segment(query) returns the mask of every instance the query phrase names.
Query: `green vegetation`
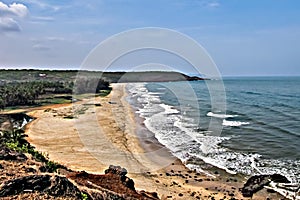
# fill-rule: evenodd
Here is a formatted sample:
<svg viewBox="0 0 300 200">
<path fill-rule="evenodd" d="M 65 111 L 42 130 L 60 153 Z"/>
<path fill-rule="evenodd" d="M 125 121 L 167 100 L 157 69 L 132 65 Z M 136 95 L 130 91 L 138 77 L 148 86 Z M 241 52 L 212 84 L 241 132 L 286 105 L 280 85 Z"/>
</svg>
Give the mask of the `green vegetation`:
<svg viewBox="0 0 300 200">
<path fill-rule="evenodd" d="M 40 105 L 56 103 L 64 103 L 71 102 L 72 98 L 67 99 L 63 97 L 61 98 L 56 96 L 58 95 L 65 94 L 62 96 L 68 96 L 68 94 L 81 94 L 92 93 L 95 95 L 100 92 L 101 97 L 106 95 L 110 92 L 109 83 L 128 82 L 153 82 L 176 81 L 181 81 L 204 80 L 198 77 L 190 77 L 184 74 L 177 72 L 150 71 L 144 72 L 109 72 L 89 71 L 67 70 L 32 70 L 34 69 L 26 70 L 10 70 L 0 69 L 0 110 L 4 108 L 17 106 Z"/>
<path fill-rule="evenodd" d="M 9 106 L 28 105 L 32 105 L 36 103 L 35 100 L 37 100 L 41 94 L 53 94 L 72 93 L 73 83 L 71 82 L 54 82 L 34 81 L 32 82 L 13 82 L 7 83 L 1 86 L 0 87 L 0 109 L 4 109 L 2 108 Z"/>
<path fill-rule="evenodd" d="M 0 109 L 4 109 L 5 107 L 9 107 L 27 105 L 38 105 L 58 103 L 68 103 L 72 101 L 72 97 L 73 89 L 75 94 L 82 94 L 90 92 L 98 93 L 101 90 L 109 89 L 109 82 L 103 80 L 99 80 L 95 78 L 91 79 L 85 78 L 81 78 L 76 80 L 76 85 L 74 88 L 74 84 L 72 81 L 64 82 L 39 81 L 23 82 L 7 82 L 0 86 Z"/>
<path fill-rule="evenodd" d="M 82 192 L 81 195 L 81 199 L 84 200 L 88 200 L 89 199 L 87 194 Z"/>
<path fill-rule="evenodd" d="M 0 142 L 8 148 L 16 151 L 22 153 L 28 153 L 32 155 L 32 157 L 38 161 L 45 163 L 45 170 L 48 172 L 56 172 L 58 168 L 65 168 L 65 167 L 48 159 L 47 155 L 44 154 L 35 150 L 35 147 L 34 147 L 25 139 L 26 135 L 25 135 L 23 130 L 21 129 L 17 129 L 10 131 L 6 131 L 0 132 L 1 134 Z"/>
</svg>

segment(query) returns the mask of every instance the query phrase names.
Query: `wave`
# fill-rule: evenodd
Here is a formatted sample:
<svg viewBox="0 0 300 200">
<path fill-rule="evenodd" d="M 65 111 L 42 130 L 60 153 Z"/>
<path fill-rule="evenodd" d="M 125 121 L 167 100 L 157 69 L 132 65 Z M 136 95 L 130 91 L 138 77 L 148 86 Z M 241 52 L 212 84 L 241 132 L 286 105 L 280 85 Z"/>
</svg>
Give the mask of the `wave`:
<svg viewBox="0 0 300 200">
<path fill-rule="evenodd" d="M 235 150 L 226 148 L 222 142 L 230 140 L 235 136 L 225 137 L 212 136 L 205 134 L 206 129 L 199 129 L 199 123 L 194 123 L 198 121 L 190 115 L 186 115 L 175 107 L 164 103 L 164 98 L 157 93 L 151 92 L 151 88 L 147 89 L 146 84 L 132 84 L 131 93 L 130 97 L 135 96 L 136 100 L 137 112 L 144 120 L 144 124 L 147 129 L 153 133 L 159 142 L 169 149 L 171 153 L 182 161 L 188 168 L 192 168 L 212 176 L 209 169 L 204 165 L 211 165 L 222 169 L 231 174 L 240 173 L 250 175 L 265 173 L 280 173 L 290 178 L 294 181 L 299 181 L 300 177 L 299 173 L 300 161 L 291 161 L 262 158 L 261 154 L 250 152 L 239 152 Z M 222 126 L 237 127 L 250 124 L 248 119 L 245 121 L 237 121 L 241 119 L 226 119 L 238 117 L 238 115 L 230 115 L 208 112 L 206 116 L 222 119 Z M 252 128 L 257 126 L 245 126 L 245 128 Z M 256 121 L 251 121 L 251 123 L 256 124 Z M 244 115 L 239 113 L 239 115 Z"/>
<path fill-rule="evenodd" d="M 225 119 L 228 118 L 233 118 L 239 116 L 237 115 L 230 115 L 222 114 L 218 114 L 211 112 L 209 112 L 208 111 L 207 116 L 212 117 Z"/>
<path fill-rule="evenodd" d="M 223 126 L 238 127 L 239 126 L 251 124 L 248 122 L 234 121 L 229 121 L 224 119 L 222 123 Z"/>
</svg>

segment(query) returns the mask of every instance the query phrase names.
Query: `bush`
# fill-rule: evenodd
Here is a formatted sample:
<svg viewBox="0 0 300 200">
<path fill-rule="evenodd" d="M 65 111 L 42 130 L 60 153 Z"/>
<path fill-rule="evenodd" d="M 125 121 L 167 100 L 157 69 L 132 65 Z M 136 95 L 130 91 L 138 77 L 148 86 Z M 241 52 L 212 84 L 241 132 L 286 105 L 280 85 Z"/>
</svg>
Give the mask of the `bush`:
<svg viewBox="0 0 300 200">
<path fill-rule="evenodd" d="M 5 131 L 2 133 L 1 142 L 2 143 L 9 149 L 17 151 L 21 153 L 27 153 L 31 154 L 34 159 L 40 162 L 42 162 L 46 164 L 46 170 L 49 172 L 56 172 L 58 168 L 65 168 L 65 167 L 55 162 L 49 160 L 47 155 L 44 154 L 35 150 L 35 146 L 34 148 L 30 143 L 29 144 L 25 138 L 26 135 L 25 135 L 23 130 L 19 129 L 14 129 L 16 130 L 9 131 Z"/>
</svg>

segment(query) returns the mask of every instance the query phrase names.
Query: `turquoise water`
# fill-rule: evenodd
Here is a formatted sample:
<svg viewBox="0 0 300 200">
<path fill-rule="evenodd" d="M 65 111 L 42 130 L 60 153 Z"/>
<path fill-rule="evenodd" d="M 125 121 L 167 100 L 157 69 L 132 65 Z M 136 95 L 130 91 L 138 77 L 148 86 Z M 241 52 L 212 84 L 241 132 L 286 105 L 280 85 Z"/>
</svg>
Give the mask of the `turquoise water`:
<svg viewBox="0 0 300 200">
<path fill-rule="evenodd" d="M 241 173 L 249 175 L 264 173 L 280 173 L 285 175 L 293 181 L 299 182 L 300 178 L 300 83 L 300 77 L 249 77 L 247 78 L 225 78 L 223 81 L 226 93 L 226 113 L 219 110 L 211 105 L 211 95 L 215 91 L 208 91 L 207 84 L 214 84 L 214 80 L 207 81 L 156 83 L 145 83 L 129 84 L 127 88 L 130 94 L 131 102 L 140 116 L 145 119 L 144 124 L 155 136 L 160 142 L 171 150 L 173 154 L 182 160 L 188 167 L 203 170 L 206 163 L 223 169 L 230 173 Z M 209 125 L 213 121 L 215 126 L 220 126 L 223 132 L 213 134 L 214 130 L 209 129 Z"/>
</svg>

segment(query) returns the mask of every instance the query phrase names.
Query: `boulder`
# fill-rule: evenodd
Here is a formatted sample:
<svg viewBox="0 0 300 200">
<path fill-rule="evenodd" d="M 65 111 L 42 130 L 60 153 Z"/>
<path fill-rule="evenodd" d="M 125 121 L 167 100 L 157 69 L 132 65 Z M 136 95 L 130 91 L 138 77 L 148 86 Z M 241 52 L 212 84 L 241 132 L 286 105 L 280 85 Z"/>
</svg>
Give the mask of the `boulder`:
<svg viewBox="0 0 300 200">
<path fill-rule="evenodd" d="M 249 178 L 241 190 L 243 196 L 246 197 L 252 197 L 254 193 L 258 192 L 260 190 L 265 186 L 269 184 L 271 181 L 279 183 L 289 183 L 290 181 L 285 177 L 279 174 L 275 174 L 271 175 L 256 175 Z"/>
<path fill-rule="evenodd" d="M 110 174 L 108 173 L 115 174 L 121 176 L 126 176 L 127 172 L 127 171 L 126 169 L 119 166 L 110 165 L 108 169 L 105 170 L 105 174 Z"/>
<path fill-rule="evenodd" d="M 135 191 L 134 181 L 128 177 L 126 176 L 127 172 L 127 170 L 126 169 L 119 166 L 110 165 L 108 169 L 105 170 L 105 174 L 112 174 L 117 175 L 119 176 L 122 183 L 124 185 L 128 188 L 134 191 Z"/>
</svg>

